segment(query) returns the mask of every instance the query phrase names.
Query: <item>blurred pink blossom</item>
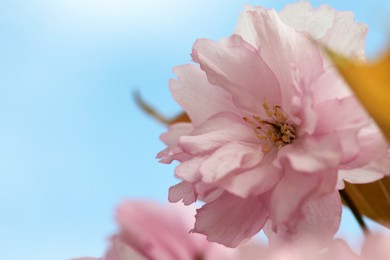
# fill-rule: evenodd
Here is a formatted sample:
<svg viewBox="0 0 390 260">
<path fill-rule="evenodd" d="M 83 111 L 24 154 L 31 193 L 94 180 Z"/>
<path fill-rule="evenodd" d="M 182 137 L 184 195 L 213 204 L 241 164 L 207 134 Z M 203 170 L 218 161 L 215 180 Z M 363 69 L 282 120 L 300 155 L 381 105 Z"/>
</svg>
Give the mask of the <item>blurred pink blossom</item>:
<svg viewBox="0 0 390 260">
<path fill-rule="evenodd" d="M 370 235 L 364 243 L 360 253 L 357 253 L 352 250 L 345 241 L 338 239 L 331 241 L 328 247 L 318 252 L 313 253 L 310 249 L 304 246 L 285 248 L 273 248 L 265 249 L 261 259 L 270 260 L 375 260 L 386 260 L 390 259 L 390 237 L 382 234 L 378 234 L 374 235 Z"/>
<path fill-rule="evenodd" d="M 165 206 L 149 201 L 138 201 L 124 201 L 118 208 L 116 214 L 116 220 L 119 225 L 119 232 L 110 238 L 110 247 L 104 258 L 79 258 L 73 260 L 173 260 L 212 260 L 216 259 L 237 260 L 244 259 L 255 260 L 264 249 L 261 245 L 253 243 L 249 243 L 242 247 L 235 249 L 228 248 L 216 243 L 209 242 L 203 235 L 197 234 L 190 234 L 189 229 L 193 226 L 195 209 L 192 207 L 186 207 L 182 205 L 169 205 Z"/>
<path fill-rule="evenodd" d="M 326 6 L 314 10 L 307 1 L 288 5 L 280 14 L 260 7 L 246 7 L 239 19 L 234 35 L 219 42 L 203 39 L 197 40 L 193 46 L 192 59 L 200 65 L 190 64 L 174 68 L 177 79 L 170 82 L 170 88 L 175 99 L 191 118 L 191 123 L 173 124 L 161 138 L 168 147 L 157 155 L 163 163 L 180 162 L 174 174 L 183 181 L 170 188 L 169 197 L 170 202 L 183 201 L 186 206 L 200 199 L 206 203 L 197 212 L 193 232 L 205 234 L 209 239 L 230 247 L 235 247 L 255 235 L 266 225 L 266 232 L 272 245 L 289 242 L 298 243 L 312 241 L 316 246 L 330 240 L 338 229 L 342 210 L 341 203 L 336 187 L 343 188 L 343 179 L 356 183 L 374 181 L 387 174 L 390 164 L 387 144 L 375 126 L 320 50 L 309 40 L 309 36 L 347 55 L 363 58 L 367 27 L 354 21 L 351 12 L 339 12 Z"/>
<path fill-rule="evenodd" d="M 336 239 L 330 242 L 327 248 L 320 251 L 315 252 L 306 244 L 301 244 L 293 246 L 281 247 L 266 247 L 254 242 L 247 243 L 235 249 L 227 248 L 220 245 L 208 242 L 200 236 L 186 233 L 183 240 L 171 240 L 172 235 L 166 232 L 185 231 L 181 225 L 192 218 L 187 215 L 191 210 L 185 210 L 165 207 L 149 202 L 143 202 L 152 207 L 153 211 L 146 210 L 141 210 L 146 218 L 145 221 L 155 217 L 155 222 L 150 223 L 150 227 L 146 227 L 137 220 L 131 217 L 126 220 L 126 226 L 133 226 L 137 229 L 136 233 L 128 232 L 127 228 L 121 227 L 120 234 L 113 236 L 110 248 L 105 257 L 101 258 L 86 257 L 71 259 L 75 260 L 179 260 L 183 259 L 198 260 L 215 260 L 255 260 L 259 259 L 266 260 L 374 260 L 386 260 L 390 259 L 390 236 L 383 234 L 368 235 L 359 253 L 352 250 L 344 240 Z M 121 207 L 126 211 L 131 211 L 139 209 L 136 201 L 127 201 Z M 169 218 L 172 222 L 167 226 L 165 221 L 162 221 L 156 213 L 157 210 L 164 215 L 169 211 L 172 213 Z M 152 234 L 146 230 L 155 227 L 158 232 Z M 123 239 L 123 235 L 130 237 L 132 242 L 129 243 L 128 239 Z M 179 224 L 171 230 L 171 225 L 175 223 Z M 136 203 L 134 209 L 132 203 Z M 140 248 L 135 244 L 142 245 Z M 156 243 L 157 239 L 161 241 Z"/>
</svg>

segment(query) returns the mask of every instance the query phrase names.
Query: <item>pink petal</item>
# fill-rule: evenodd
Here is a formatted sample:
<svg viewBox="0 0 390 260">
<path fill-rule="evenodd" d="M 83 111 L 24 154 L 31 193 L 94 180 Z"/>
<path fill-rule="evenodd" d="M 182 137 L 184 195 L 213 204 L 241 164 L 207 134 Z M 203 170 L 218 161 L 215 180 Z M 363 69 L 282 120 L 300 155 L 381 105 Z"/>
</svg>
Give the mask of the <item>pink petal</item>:
<svg viewBox="0 0 390 260">
<path fill-rule="evenodd" d="M 313 103 L 318 104 L 326 100 L 341 99 L 352 95 L 351 91 L 342 78 L 338 73 L 334 67 L 328 67 L 325 71 L 311 86 L 312 91 L 313 95 Z"/>
<path fill-rule="evenodd" d="M 263 9 L 263 7 L 254 7 L 249 5 L 245 5 L 244 7 L 244 11 L 240 14 L 235 30 L 235 34 L 239 35 L 240 36 L 247 42 L 259 50 L 259 36 L 254 25 L 251 17 L 251 13 L 256 11 L 258 9 Z M 263 10 L 266 11 L 266 9 Z"/>
<path fill-rule="evenodd" d="M 354 253 L 349 246 L 346 241 L 338 239 L 334 239 L 330 244 L 327 251 L 326 255 L 328 259 L 343 260 L 362 260 L 359 256 Z"/>
<path fill-rule="evenodd" d="M 299 78 L 299 72 L 294 69 L 294 76 L 292 86 L 294 86 L 295 91 L 294 95 L 292 99 L 291 112 L 291 120 L 297 124 L 297 128 L 299 128 L 298 134 L 299 136 L 307 134 L 312 135 L 316 128 L 317 124 L 320 119 L 318 114 L 313 108 L 313 91 L 311 88 L 312 82 L 308 82 Z"/>
<path fill-rule="evenodd" d="M 169 147 L 161 151 L 157 154 L 156 158 L 160 159 L 159 162 L 164 164 L 168 164 L 173 163 L 171 162 L 175 160 L 179 161 L 183 161 L 188 160 L 189 157 L 188 154 L 184 153 L 182 149 L 178 147 L 169 148 Z"/>
<path fill-rule="evenodd" d="M 193 127 L 192 124 L 188 123 L 175 123 L 177 124 L 170 125 L 167 132 L 163 134 L 160 136 L 160 140 L 164 142 L 168 147 L 173 147 L 177 146 L 179 141 L 179 137 L 183 135 L 187 135 L 193 131 Z"/>
<path fill-rule="evenodd" d="M 129 201 L 122 204 L 117 210 L 116 217 L 117 221 L 121 228 L 118 236 L 122 242 L 132 248 L 139 253 L 149 259 L 186 259 L 193 260 L 194 248 L 187 232 L 188 228 L 187 224 L 174 209 L 168 210 L 151 202 L 143 201 Z"/>
<path fill-rule="evenodd" d="M 347 12 L 338 12 L 335 14 L 335 18 L 334 25 L 330 28 L 325 36 L 320 40 L 329 47 L 338 52 L 351 57 L 363 59 L 365 58 L 365 46 L 366 38 L 368 31 L 368 26 L 362 23 L 357 23 L 354 19 L 354 14 L 348 10 Z M 336 12 L 333 8 L 332 11 Z"/>
<path fill-rule="evenodd" d="M 261 164 L 252 169 L 241 172 L 233 176 L 229 176 L 219 181 L 217 184 L 233 194 L 237 196 L 245 198 L 249 196 L 256 196 L 265 192 L 272 188 L 280 179 L 282 175 L 282 169 L 275 167 L 272 163 L 275 158 L 275 154 L 269 153 L 261 160 Z"/>
<path fill-rule="evenodd" d="M 221 113 L 214 116 L 208 120 L 194 131 L 191 136 L 182 136 L 180 139 L 180 147 L 186 152 L 193 155 L 200 155 L 212 152 L 228 142 L 232 142 L 241 141 L 251 143 L 257 143 L 258 140 L 253 133 L 253 129 L 249 125 L 245 124 L 242 118 L 234 114 L 226 112 L 227 113 Z"/>
<path fill-rule="evenodd" d="M 353 129 L 351 130 L 337 131 L 334 135 L 338 137 L 342 153 L 341 159 L 340 160 L 340 164 L 346 164 L 357 157 L 361 151 L 358 140 L 358 130 L 360 129 Z"/>
<path fill-rule="evenodd" d="M 331 27 L 333 26 L 335 17 L 336 11 L 332 9 L 325 5 L 323 5 L 318 8 L 314 9 L 309 2 L 300 2 L 294 3 L 286 4 L 284 8 L 280 11 L 279 15 L 281 20 L 298 31 L 305 32 L 309 33 L 314 39 L 319 39 L 323 38 Z"/>
<path fill-rule="evenodd" d="M 208 158 L 203 162 L 200 168 L 200 171 L 203 177 L 202 181 L 209 183 L 215 182 L 224 177 L 238 170 L 241 171 L 251 168 L 260 163 L 263 157 L 263 153 L 259 144 L 251 144 L 235 142 L 231 142 L 221 147 L 217 150 Z"/>
<path fill-rule="evenodd" d="M 184 65 L 174 68 L 174 72 L 179 79 L 170 81 L 170 86 L 172 94 L 175 99 L 187 113 L 191 119 L 191 121 L 194 125 L 198 125 L 202 123 L 211 116 L 223 111 L 227 111 L 236 112 L 237 110 L 233 104 L 231 96 L 229 93 L 218 87 L 209 83 L 205 74 L 197 65 L 191 64 Z"/>
<path fill-rule="evenodd" d="M 188 123 L 177 123 L 169 126 L 168 131 L 160 136 L 160 138 L 168 147 L 162 151 L 158 153 L 156 157 L 159 158 L 161 163 L 170 164 L 173 160 L 177 160 L 181 161 L 186 156 L 181 149 L 177 147 L 181 135 L 188 135 L 193 129 L 192 124 Z"/>
<path fill-rule="evenodd" d="M 375 181 L 390 173 L 390 161 L 389 146 L 388 144 L 377 128 L 372 126 L 372 127 L 363 129 L 363 130 L 358 136 L 358 144 L 360 150 L 358 156 L 351 161 L 341 165 L 339 174 L 341 178 L 351 183 L 367 183 Z"/>
<path fill-rule="evenodd" d="M 147 258 L 136 251 L 132 249 L 132 248 L 121 242 L 120 238 L 114 236 L 111 240 L 111 246 L 109 250 L 107 252 L 105 256 L 104 260 L 125 260 L 129 259 L 134 260 L 147 260 Z"/>
<path fill-rule="evenodd" d="M 362 258 L 368 260 L 372 259 L 379 260 L 386 260 L 390 259 L 390 238 L 388 235 L 382 234 L 375 234 L 377 235 L 372 235 L 367 238 L 363 246 L 362 251 Z"/>
<path fill-rule="evenodd" d="M 310 2 L 298 2 L 300 3 L 287 4 L 283 10 L 279 14 L 282 20 L 287 24 L 295 28 L 296 30 L 309 33 L 313 38 L 318 40 L 332 49 L 345 55 L 357 57 L 364 57 L 365 44 L 365 40 L 368 29 L 366 25 L 362 23 L 358 23 L 354 20 L 353 13 L 349 11 L 338 11 L 326 5 L 323 5 L 315 9 L 311 7 Z"/>
<path fill-rule="evenodd" d="M 199 195 L 199 200 L 200 200 L 206 203 L 211 202 L 215 200 L 224 192 L 223 189 L 222 189 L 218 187 L 213 184 L 205 183 L 203 182 L 199 182 L 195 184 L 195 188 L 197 192 Z"/>
<path fill-rule="evenodd" d="M 278 260 L 276 259 L 269 259 L 264 256 L 268 256 L 270 252 L 269 253 L 270 250 L 262 244 L 254 242 L 250 242 L 244 244 L 237 248 L 238 254 L 239 255 L 231 260 L 259 260 L 259 255 L 260 256 L 262 257 L 260 259 L 274 260 Z"/>
<path fill-rule="evenodd" d="M 368 125 L 369 122 L 367 113 L 365 112 L 363 108 L 358 101 L 355 96 L 351 96 L 340 99 L 328 100 L 316 105 L 315 110 L 320 116 L 321 118 L 317 125 L 316 134 L 320 134 L 338 131 L 354 129 L 359 129 L 364 126 Z"/>
<path fill-rule="evenodd" d="M 329 169 L 335 169 L 339 165 L 340 159 L 340 147 L 337 139 L 333 135 L 311 136 L 306 135 L 298 138 L 293 144 L 284 146 L 279 152 L 278 157 L 279 162 L 282 164 L 287 160 L 293 169 L 300 172 L 313 173 Z"/>
<path fill-rule="evenodd" d="M 337 191 L 331 193 L 318 198 L 306 201 L 302 206 L 301 214 L 298 215 L 289 221 L 294 223 L 294 225 L 287 226 L 283 225 L 277 226 L 272 229 L 267 229 L 266 233 L 270 240 L 270 246 L 278 246 L 286 243 L 292 243 L 307 247 L 311 247 L 317 250 L 324 247 L 333 237 L 339 227 L 341 218 L 342 208 L 340 197 Z M 273 227 L 276 223 L 272 223 Z"/>
<path fill-rule="evenodd" d="M 325 134 L 330 133 L 338 137 L 342 152 L 341 162 L 345 163 L 353 159 L 360 153 L 357 136 L 358 132 L 362 127 L 367 126 L 370 122 L 366 113 L 354 96 L 350 96 L 339 100 L 339 99 L 325 101 L 317 105 L 315 109 L 320 116 L 321 120 L 317 124 L 316 134 Z"/>
<path fill-rule="evenodd" d="M 184 181 L 169 188 L 169 194 L 168 198 L 169 202 L 174 202 L 174 203 L 178 202 L 182 200 L 184 204 L 185 205 L 189 205 L 195 202 L 197 198 L 197 195 L 194 189 L 194 185 L 188 182 Z"/>
<path fill-rule="evenodd" d="M 201 209 L 197 210 L 195 227 L 193 232 L 200 233 L 206 235 L 208 240 L 217 242 L 229 247 L 235 247 L 244 241 L 250 238 L 258 232 L 264 225 L 267 219 L 268 214 L 261 201 L 256 197 L 252 197 L 245 199 L 239 198 L 226 192 L 213 202 L 205 204 Z"/>
<path fill-rule="evenodd" d="M 264 202 L 269 210 L 270 214 L 270 218 L 275 226 L 283 225 L 287 225 L 287 223 L 292 223 L 291 218 L 295 217 L 300 211 L 303 204 L 309 199 L 321 196 L 335 190 L 337 179 L 337 169 L 331 169 L 327 171 L 318 172 L 314 174 L 303 173 L 295 170 L 289 164 L 285 164 L 284 175 L 274 189 L 270 191 L 269 195 L 264 197 Z"/>
<path fill-rule="evenodd" d="M 200 157 L 195 157 L 188 159 L 190 160 L 185 161 L 178 165 L 175 169 L 175 173 L 176 177 L 177 177 L 188 182 L 193 183 L 198 181 L 201 179 L 200 168 L 200 167 L 205 160 L 205 157 L 198 156 Z"/>
<path fill-rule="evenodd" d="M 264 202 L 270 212 L 270 217 L 275 225 L 287 224 L 293 215 L 294 216 L 299 210 L 302 204 L 307 197 L 311 195 L 320 184 L 321 180 L 321 177 L 316 175 L 309 175 L 304 173 L 294 172 L 286 169 L 284 175 L 274 189 L 270 192 L 269 197 L 265 197 Z"/>
<path fill-rule="evenodd" d="M 281 90 L 281 96 L 282 100 L 281 104 L 286 112 L 290 113 L 292 104 L 290 99 L 293 95 L 293 89 L 291 85 L 293 81 L 292 67 L 295 67 L 304 81 L 310 81 L 320 75 L 323 71 L 322 57 L 316 47 L 309 41 L 305 35 L 298 33 L 292 28 L 282 22 L 274 10 L 269 10 L 259 7 L 246 7 L 246 10 L 241 14 L 236 28 L 235 33 L 243 37 L 243 39 L 253 45 L 259 51 L 262 58 L 274 73 L 279 83 Z"/>
<path fill-rule="evenodd" d="M 273 73 L 265 63 L 256 50 L 238 36 L 234 36 L 225 42 L 227 45 L 204 39 L 199 40 L 194 44 L 192 58 L 201 65 L 201 69 L 205 71 L 210 82 L 223 88 L 232 94 L 235 104 L 241 109 L 251 114 L 257 114 L 263 110 L 262 106 L 263 98 L 267 98 L 267 101 L 273 104 L 280 104 L 280 91 L 278 82 Z"/>
</svg>

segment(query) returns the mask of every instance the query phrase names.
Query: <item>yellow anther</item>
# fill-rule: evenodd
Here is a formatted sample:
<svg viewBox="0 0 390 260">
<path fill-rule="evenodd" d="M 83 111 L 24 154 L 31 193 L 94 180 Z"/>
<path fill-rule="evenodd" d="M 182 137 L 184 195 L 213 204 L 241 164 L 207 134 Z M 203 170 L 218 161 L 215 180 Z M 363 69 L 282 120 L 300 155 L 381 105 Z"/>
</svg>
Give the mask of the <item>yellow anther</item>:
<svg viewBox="0 0 390 260">
<path fill-rule="evenodd" d="M 264 144 L 262 147 L 262 151 L 265 153 L 269 152 L 271 150 L 271 146 L 268 144 Z"/>
<path fill-rule="evenodd" d="M 261 118 L 257 116 L 252 116 L 252 118 L 258 122 L 261 122 Z"/>
<path fill-rule="evenodd" d="M 280 149 L 285 145 L 292 143 L 294 140 L 296 135 L 295 134 L 296 128 L 290 123 L 288 123 L 288 117 L 281 107 L 277 105 L 273 105 L 271 109 L 270 105 L 264 97 L 263 103 L 263 107 L 268 118 L 262 118 L 256 115 L 252 115 L 251 118 L 247 117 L 243 117 L 244 121 L 253 127 L 253 131 L 255 135 L 258 139 L 262 141 L 262 148 L 263 152 L 267 152 L 274 148 Z"/>
<path fill-rule="evenodd" d="M 269 104 L 265 98 L 263 100 L 263 106 L 265 110 L 269 110 L 270 108 Z"/>
<path fill-rule="evenodd" d="M 282 138 L 283 142 L 288 143 L 290 142 L 290 138 L 286 135 L 283 135 Z"/>
</svg>

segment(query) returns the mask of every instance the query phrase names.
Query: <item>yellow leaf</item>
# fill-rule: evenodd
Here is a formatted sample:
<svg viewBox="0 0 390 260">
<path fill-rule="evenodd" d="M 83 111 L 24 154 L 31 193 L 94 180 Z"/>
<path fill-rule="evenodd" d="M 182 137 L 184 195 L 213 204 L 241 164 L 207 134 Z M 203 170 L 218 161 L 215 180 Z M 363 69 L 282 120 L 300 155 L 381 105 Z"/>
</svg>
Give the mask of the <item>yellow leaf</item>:
<svg viewBox="0 0 390 260">
<path fill-rule="evenodd" d="M 378 60 L 372 63 L 362 63 L 349 59 L 343 57 L 329 50 L 327 52 L 341 74 L 369 113 L 374 119 L 388 140 L 390 141 L 390 51 Z"/>
<path fill-rule="evenodd" d="M 372 183 L 362 184 L 355 184 L 345 183 L 345 190 L 357 208 L 362 214 L 379 223 L 390 228 L 390 180 L 389 176 Z"/>
</svg>

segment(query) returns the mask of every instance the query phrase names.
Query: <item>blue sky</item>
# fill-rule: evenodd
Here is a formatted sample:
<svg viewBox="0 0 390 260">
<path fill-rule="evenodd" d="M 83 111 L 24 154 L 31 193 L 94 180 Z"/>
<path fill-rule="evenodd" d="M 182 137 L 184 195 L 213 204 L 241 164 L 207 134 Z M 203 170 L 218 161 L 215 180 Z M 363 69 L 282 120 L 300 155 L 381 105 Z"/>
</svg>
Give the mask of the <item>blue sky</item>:
<svg viewBox="0 0 390 260">
<path fill-rule="evenodd" d="M 14 0 L 0 2 L 0 194 L 1 215 L 0 220 L 0 260 L 42 260 L 65 259 L 83 255 L 100 256 L 105 249 L 107 236 L 116 229 L 112 217 L 114 207 L 124 198 L 148 198 L 165 202 L 169 185 L 176 183 L 172 173 L 174 167 L 156 163 L 155 154 L 164 147 L 157 138 L 166 128 L 146 117 L 135 105 L 130 94 L 138 89 L 143 97 L 167 115 L 174 115 L 179 109 L 170 96 L 167 83 L 173 66 L 190 62 L 191 45 L 198 38 L 210 38 L 216 40 L 231 34 L 244 4 L 260 5 L 280 10 L 288 1 L 230 1 L 148 0 Z M 367 52 L 371 57 L 385 47 L 390 25 L 390 3 L 383 1 L 336 1 L 311 1 L 316 6 L 325 2 L 340 10 L 354 10 L 357 19 L 369 25 Z M 346 211 L 340 234 L 358 243 L 362 233 Z"/>
</svg>

